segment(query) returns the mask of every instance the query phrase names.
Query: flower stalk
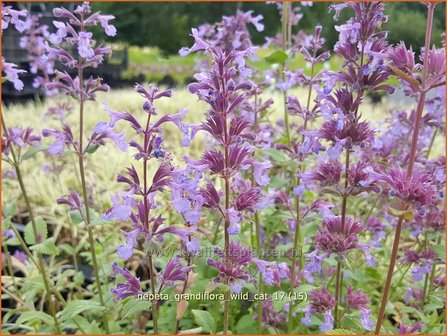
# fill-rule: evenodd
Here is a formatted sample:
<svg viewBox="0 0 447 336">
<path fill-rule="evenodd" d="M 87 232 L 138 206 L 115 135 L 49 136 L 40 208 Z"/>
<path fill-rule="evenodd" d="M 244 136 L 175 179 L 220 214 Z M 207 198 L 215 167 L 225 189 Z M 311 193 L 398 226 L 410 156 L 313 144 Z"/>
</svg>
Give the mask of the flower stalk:
<svg viewBox="0 0 447 336">
<path fill-rule="evenodd" d="M 428 8 L 425 41 L 423 64 L 422 82 L 420 88 L 420 94 L 418 100 L 416 111 L 416 117 L 414 122 L 408 168 L 407 166 L 407 177 L 411 177 L 416 159 L 418 141 L 421 124 L 422 114 L 424 109 L 426 93 L 426 85 L 428 61 L 429 50 L 433 23 L 435 3 L 429 3 Z M 375 334 L 380 334 L 385 312 L 385 308 L 388 300 L 395 265 L 399 248 L 399 243 L 404 219 L 403 215 L 398 218 L 393 244 L 392 251 L 382 298 L 376 323 Z"/>
<path fill-rule="evenodd" d="M 108 335 L 109 331 L 107 309 L 103 296 L 101 280 L 100 278 L 95 247 L 95 241 L 91 224 L 91 220 L 89 202 L 86 181 L 85 176 L 84 157 L 85 153 L 83 145 L 84 131 L 84 97 L 82 93 L 83 91 L 83 66 L 81 58 L 79 58 L 78 69 L 79 84 L 81 93 L 79 98 L 79 150 L 78 154 L 79 162 L 78 160 L 82 189 L 82 193 L 84 201 L 86 225 L 87 226 L 89 247 L 92 259 L 96 285 L 98 292 L 99 303 L 104 307 L 103 321 L 105 330 Z"/>
</svg>

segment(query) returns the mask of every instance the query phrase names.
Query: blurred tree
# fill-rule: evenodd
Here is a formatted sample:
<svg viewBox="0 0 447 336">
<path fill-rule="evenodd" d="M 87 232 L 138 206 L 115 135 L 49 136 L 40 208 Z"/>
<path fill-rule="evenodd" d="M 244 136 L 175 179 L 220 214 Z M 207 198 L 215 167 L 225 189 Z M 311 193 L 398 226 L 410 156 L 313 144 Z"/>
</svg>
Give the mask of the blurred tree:
<svg viewBox="0 0 447 336">
<path fill-rule="evenodd" d="M 213 23 L 221 20 L 223 15 L 233 15 L 237 9 L 246 10 L 253 10 L 255 14 L 262 14 L 264 18 L 265 30 L 261 32 L 252 31 L 254 43 L 263 44 L 266 36 L 273 36 L 281 29 L 280 17 L 276 6 L 262 2 L 239 2 L 189 3 L 185 2 L 169 3 L 164 2 L 144 3 L 95 2 L 93 5 L 94 9 L 109 13 L 113 13 L 116 17 L 115 24 L 118 30 L 118 36 L 113 40 L 139 46 L 157 46 L 165 53 L 170 54 L 175 53 L 182 47 L 192 43 L 189 33 L 192 27 L 196 27 L 204 23 Z M 414 50 L 418 51 L 424 40 L 426 9 L 424 5 L 419 3 L 386 3 L 386 13 L 391 16 L 385 27 L 389 32 L 389 43 L 396 43 L 403 39 L 408 45 L 413 45 Z M 295 31 L 301 29 L 307 32 L 312 32 L 315 25 L 319 23 L 323 26 L 322 35 L 327 39 L 327 48 L 331 48 L 338 38 L 338 33 L 334 28 L 333 13 L 328 13 L 328 3 L 314 3 L 312 7 L 302 7 L 304 17 Z M 444 31 L 445 23 L 445 2 L 437 6 L 433 34 L 433 43 L 440 43 L 440 34 Z M 344 22 L 346 18 L 352 15 L 352 11 L 347 10 L 342 13 L 339 22 Z"/>
</svg>

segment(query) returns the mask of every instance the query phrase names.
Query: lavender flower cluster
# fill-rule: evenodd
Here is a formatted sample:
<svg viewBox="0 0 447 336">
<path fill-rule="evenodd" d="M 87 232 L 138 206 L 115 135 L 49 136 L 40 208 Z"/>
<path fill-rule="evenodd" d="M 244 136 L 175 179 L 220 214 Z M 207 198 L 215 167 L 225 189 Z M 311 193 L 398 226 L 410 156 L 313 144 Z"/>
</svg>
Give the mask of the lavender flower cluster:
<svg viewBox="0 0 447 336">
<path fill-rule="evenodd" d="M 107 37 L 117 35 L 112 16 L 94 12 L 87 1 L 72 10 L 54 8 L 54 30 L 39 24 L 39 18 L 2 4 L 2 31 L 11 25 L 23 35 L 19 45 L 29 50 L 30 72 L 36 75 L 33 86 L 45 88 L 47 95 L 64 94 L 75 103 L 65 101 L 49 108 L 42 117 L 58 119 L 60 128 L 44 128 L 40 135 L 30 127 L 7 127 L 3 116 L 2 159 L 14 168 L 9 180 L 18 180 L 32 226 L 22 241 L 12 222 L 16 215 L 1 213 L 8 226 L 3 230 L 5 261 L 14 280 L 14 261 L 36 265 L 49 297 L 42 293 L 42 308 L 46 303 L 54 332 L 69 331 L 75 326 L 83 333 L 87 317 L 69 318 L 65 316 L 76 300 L 91 310 L 89 299 L 102 319 L 94 326 L 107 334 L 121 332 L 113 321 L 123 310 L 125 318 L 137 312 L 140 331 L 189 333 L 192 317 L 202 332 L 236 333 L 244 330 L 237 319 L 246 314 L 250 328 L 277 333 L 340 332 L 411 333 L 432 331 L 444 317 L 436 311 L 446 306 L 427 305 L 430 299 L 438 300 L 445 286 L 445 257 L 439 247 L 445 244 L 445 156 L 437 157 L 433 145 L 445 131 L 445 47 L 430 46 L 435 2 L 425 3 L 428 12 L 425 44 L 417 59 L 412 47 L 403 42 L 390 46 L 383 24 L 389 20 L 382 2 L 335 3 L 328 7 L 337 23 L 338 40 L 330 51 L 323 38 L 326 27 L 317 24 L 310 35 L 293 29 L 303 18 L 302 4 L 278 3 L 283 28 L 277 36 L 267 38 L 265 49 L 279 48 L 282 60 L 262 74 L 256 67 L 261 48 L 252 43 L 249 27 L 264 31 L 263 16 L 239 10 L 216 24 L 205 24 L 191 30 L 192 46 L 179 49 L 180 56 L 205 55 L 186 91 L 206 105 L 199 124 L 186 123 L 187 109 L 171 114 L 159 102 L 176 99 L 173 90 L 137 83 L 134 89 L 141 102 L 139 111 L 118 111 L 104 102 L 102 106 L 110 120 L 98 122 L 91 130 L 85 131 L 85 107 L 111 88 L 99 78 L 85 78 L 86 69 L 100 67 L 112 49 L 97 42 L 91 28 L 98 25 Z M 68 218 L 77 218 L 87 236 L 88 253 L 82 254 L 92 266 L 95 283 L 89 287 L 81 281 L 87 300 L 65 299 L 45 267 L 53 263 L 41 256 L 59 248 L 37 220 L 22 177 L 22 163 L 44 149 L 45 171 L 58 174 L 71 168 L 68 157 L 76 157 L 78 184 L 55 201 L 68 208 Z M 115 174 L 119 191 L 111 197 L 107 209 L 94 198 L 97 186 L 88 180 L 90 159 L 110 141 L 122 152 L 131 152 L 132 163 Z M 376 127 L 367 119 L 369 95 L 380 93 L 388 97 L 398 91 L 414 104 L 394 110 Z M 224 292 L 224 304 L 208 302 L 205 311 L 192 301 L 170 302 L 160 298 L 163 293 L 183 294 L 201 290 Z M 171 125 L 182 138 L 173 146 L 201 144 L 202 152 L 179 157 L 172 147 L 173 139 L 167 131 Z M 24 72 L 2 58 L 3 73 L 18 91 L 24 88 L 19 76 Z M 268 293 L 265 299 L 236 306 L 230 295 L 249 292 L 251 296 Z M 285 118 L 272 123 L 270 111 L 282 104 Z M 279 258 L 259 254 L 263 248 L 285 251 Z M 289 61 L 298 57 L 310 66 L 305 69 L 294 69 Z M 340 69 L 326 70 L 332 56 L 340 61 Z M 170 257 L 155 252 L 172 246 L 179 247 Z M 9 255 L 8 244 L 23 243 L 21 249 Z M 108 226 L 113 234 L 104 238 L 98 223 Z M 152 299 L 140 305 L 137 298 L 149 291 Z M 211 246 L 213 254 L 202 258 L 200 249 Z M 107 246 L 97 246 L 120 241 L 106 257 Z M 80 123 L 73 123 L 67 116 L 76 112 Z M 338 22 L 344 12 L 352 15 L 344 22 Z M 165 321 L 175 316 L 175 329 Z M 54 307 L 62 307 L 62 314 L 56 314 Z M 384 323 L 385 307 L 390 317 Z M 116 237 L 115 223 L 122 233 Z M 297 87 L 306 94 L 295 95 Z"/>
</svg>

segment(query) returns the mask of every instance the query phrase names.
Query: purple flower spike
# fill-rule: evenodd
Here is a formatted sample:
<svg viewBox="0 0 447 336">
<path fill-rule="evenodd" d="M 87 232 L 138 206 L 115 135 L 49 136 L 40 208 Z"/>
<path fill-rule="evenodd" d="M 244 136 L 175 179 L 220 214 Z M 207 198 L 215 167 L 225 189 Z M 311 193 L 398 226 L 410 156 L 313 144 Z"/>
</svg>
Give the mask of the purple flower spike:
<svg viewBox="0 0 447 336">
<path fill-rule="evenodd" d="M 124 282 L 117 283 L 114 288 L 111 289 L 111 293 L 113 294 L 115 302 L 116 301 L 122 300 L 128 297 L 134 297 L 142 293 L 141 285 L 139 279 L 132 275 L 128 270 L 118 267 L 116 263 L 112 263 L 112 268 L 113 272 L 112 276 L 115 277 L 118 275 L 124 276 Z"/>
<path fill-rule="evenodd" d="M 169 261 L 166 266 L 163 273 L 162 273 L 160 281 L 161 281 L 161 285 L 165 285 L 170 287 L 174 286 L 176 282 L 184 282 L 187 278 L 189 271 L 195 266 L 190 266 L 186 267 L 182 265 L 178 256 L 176 256 Z"/>
</svg>

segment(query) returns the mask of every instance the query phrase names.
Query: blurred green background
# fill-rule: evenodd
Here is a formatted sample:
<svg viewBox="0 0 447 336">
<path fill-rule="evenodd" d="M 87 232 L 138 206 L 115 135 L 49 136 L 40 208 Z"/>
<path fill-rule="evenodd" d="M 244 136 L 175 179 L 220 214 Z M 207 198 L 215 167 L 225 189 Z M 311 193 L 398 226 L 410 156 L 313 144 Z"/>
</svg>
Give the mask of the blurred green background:
<svg viewBox="0 0 447 336">
<path fill-rule="evenodd" d="M 233 15 L 237 9 L 244 10 L 253 10 L 255 15 L 262 14 L 264 18 L 265 29 L 261 34 L 252 29 L 252 36 L 255 44 L 264 44 L 266 36 L 272 36 L 279 32 L 281 26 L 279 13 L 275 5 L 262 2 L 231 2 L 199 3 L 189 2 L 165 3 L 161 2 L 145 3 L 93 3 L 94 9 L 115 15 L 115 24 L 119 33 L 113 40 L 138 46 L 156 46 L 164 53 L 171 54 L 176 53 L 181 47 L 190 45 L 192 40 L 188 35 L 190 29 L 204 23 L 213 23 L 221 20 L 222 15 Z M 391 2 L 385 4 L 386 14 L 391 17 L 384 28 L 389 31 L 389 40 L 391 44 L 403 40 L 408 44 L 413 45 L 413 50 L 418 50 L 423 43 L 425 31 L 426 7 L 418 2 Z M 326 48 L 331 48 L 338 38 L 338 34 L 333 27 L 336 23 L 333 18 L 333 13 L 328 13 L 329 2 L 315 3 L 310 7 L 301 6 L 304 16 L 298 26 L 293 28 L 297 31 L 301 29 L 307 32 L 312 32 L 315 24 L 320 23 L 323 27 L 323 35 L 327 41 Z M 440 44 L 441 34 L 445 29 L 445 2 L 436 8 L 433 35 L 433 43 Z M 351 9 L 343 11 L 338 24 L 342 23 L 354 13 Z M 298 6 L 299 2 L 293 5 Z"/>
</svg>

